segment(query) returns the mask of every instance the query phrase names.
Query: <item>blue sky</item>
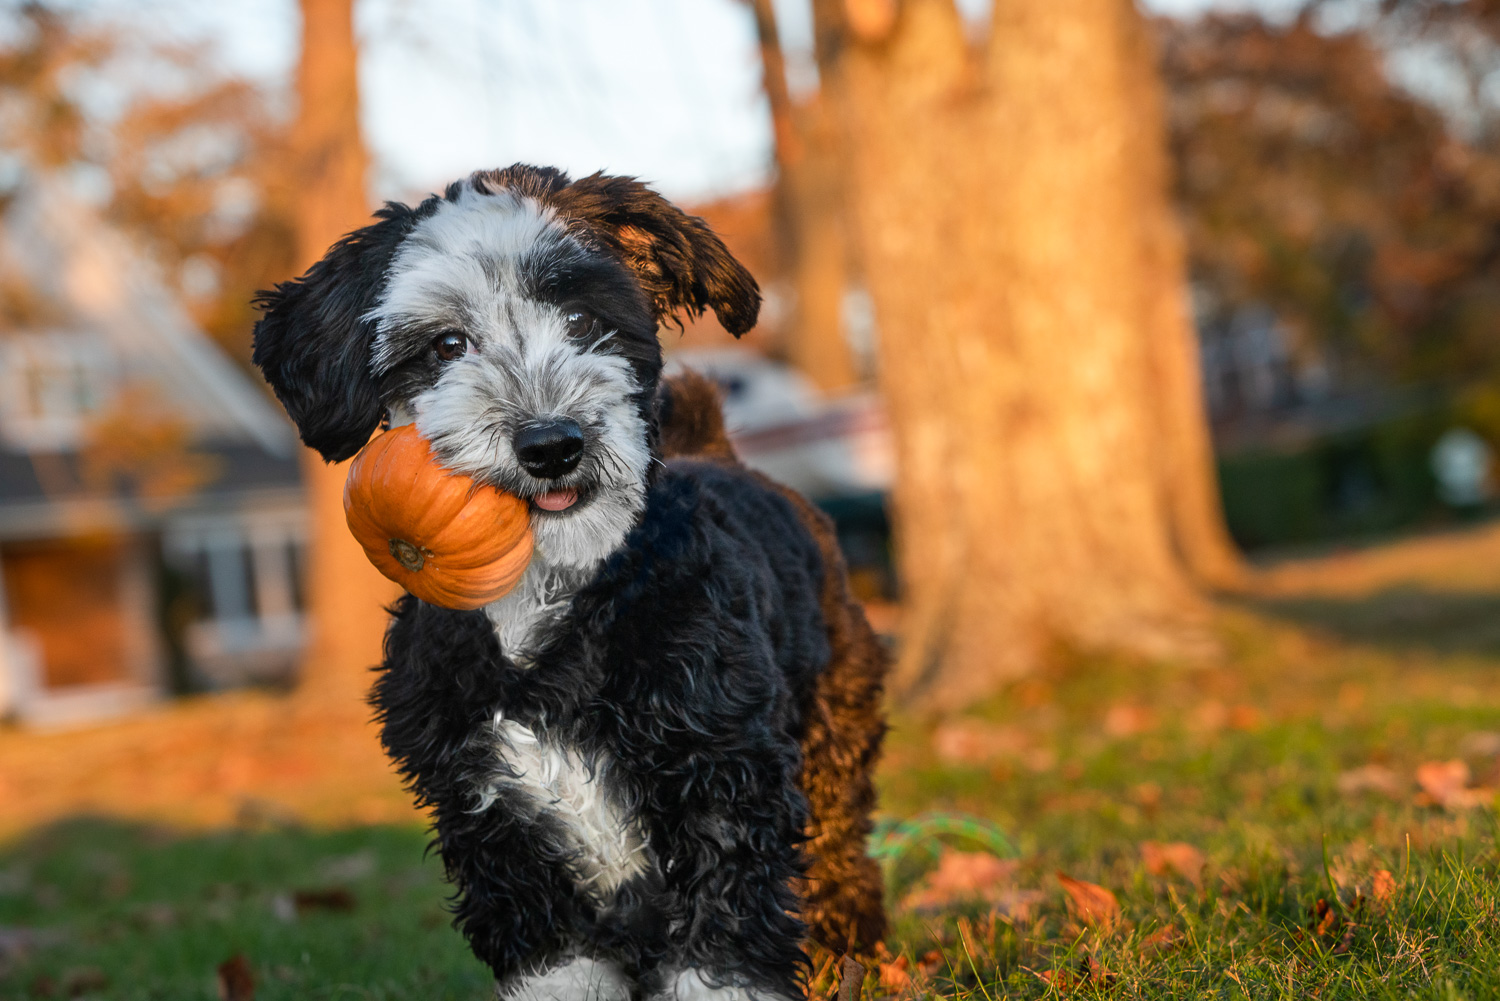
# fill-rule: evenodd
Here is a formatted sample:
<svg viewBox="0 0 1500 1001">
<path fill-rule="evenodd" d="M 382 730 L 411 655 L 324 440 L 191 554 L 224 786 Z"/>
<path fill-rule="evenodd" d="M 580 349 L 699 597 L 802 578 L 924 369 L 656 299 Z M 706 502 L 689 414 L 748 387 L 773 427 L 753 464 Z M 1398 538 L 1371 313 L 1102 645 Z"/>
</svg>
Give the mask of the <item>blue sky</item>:
<svg viewBox="0 0 1500 1001">
<path fill-rule="evenodd" d="M 759 65 L 748 6 L 734 0 L 358 0 L 357 28 L 362 47 L 363 126 L 376 161 L 375 193 L 385 198 L 417 195 L 476 168 L 526 160 L 586 173 L 599 168 L 642 176 L 677 198 L 696 199 L 743 190 L 764 180 L 769 157 L 768 113 L 759 88 Z M 227 68 L 278 85 L 290 78 L 300 30 L 295 0 L 77 0 L 73 3 L 160 33 L 212 45 Z M 796 81 L 813 73 L 806 58 L 807 0 L 777 0 Z M 1147 0 L 1150 9 L 1182 16 L 1213 8 L 1252 8 L 1281 14 L 1299 0 Z M 966 11 L 983 11 L 988 0 L 959 0 Z"/>
</svg>

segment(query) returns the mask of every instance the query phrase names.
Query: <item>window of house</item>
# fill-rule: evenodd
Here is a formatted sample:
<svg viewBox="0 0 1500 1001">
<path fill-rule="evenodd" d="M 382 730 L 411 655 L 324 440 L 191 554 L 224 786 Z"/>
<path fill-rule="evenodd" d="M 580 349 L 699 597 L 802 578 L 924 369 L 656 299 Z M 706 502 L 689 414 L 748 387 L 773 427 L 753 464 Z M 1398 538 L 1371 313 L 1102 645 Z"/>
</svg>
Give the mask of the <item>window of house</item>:
<svg viewBox="0 0 1500 1001">
<path fill-rule="evenodd" d="M 202 624 L 210 627 L 223 650 L 252 648 L 265 643 L 282 644 L 301 630 L 303 588 L 300 576 L 306 532 L 302 515 L 290 513 L 280 514 L 184 518 L 170 527 L 165 540 L 167 558 L 192 579 Z"/>
<path fill-rule="evenodd" d="M 88 420 L 109 405 L 117 382 L 114 360 L 106 345 L 95 336 L 73 331 L 48 331 L 0 337 L 0 433 L 11 446 L 29 451 L 50 451 L 72 449 L 78 445 Z"/>
</svg>

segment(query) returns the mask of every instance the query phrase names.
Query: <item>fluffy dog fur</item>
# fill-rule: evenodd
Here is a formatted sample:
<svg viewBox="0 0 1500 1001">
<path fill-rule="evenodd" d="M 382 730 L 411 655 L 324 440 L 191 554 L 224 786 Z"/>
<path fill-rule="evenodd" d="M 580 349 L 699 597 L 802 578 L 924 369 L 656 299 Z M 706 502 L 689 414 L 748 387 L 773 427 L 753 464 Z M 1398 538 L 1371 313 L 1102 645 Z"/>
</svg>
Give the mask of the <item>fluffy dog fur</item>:
<svg viewBox="0 0 1500 1001">
<path fill-rule="evenodd" d="M 535 555 L 515 592 L 477 612 L 451 611 L 405 596 L 396 604 L 373 697 L 386 746 L 421 804 L 431 809 L 462 932 L 495 974 L 500 996 L 521 999 L 789 999 L 799 994 L 806 936 L 836 951 L 871 947 L 884 932 L 879 873 L 866 854 L 884 657 L 848 588 L 830 524 L 812 505 L 735 461 L 711 384 L 691 375 L 660 385 L 659 322 L 710 308 L 734 335 L 753 327 L 760 301 L 754 281 L 707 228 L 632 179 L 596 175 L 574 182 L 555 170 L 521 166 L 475 174 L 415 207 L 389 203 L 372 225 L 344 238 L 302 277 L 261 296 L 254 357 L 309 445 L 333 462 L 353 455 L 382 422 L 416 424 L 445 465 L 531 500 Z"/>
</svg>

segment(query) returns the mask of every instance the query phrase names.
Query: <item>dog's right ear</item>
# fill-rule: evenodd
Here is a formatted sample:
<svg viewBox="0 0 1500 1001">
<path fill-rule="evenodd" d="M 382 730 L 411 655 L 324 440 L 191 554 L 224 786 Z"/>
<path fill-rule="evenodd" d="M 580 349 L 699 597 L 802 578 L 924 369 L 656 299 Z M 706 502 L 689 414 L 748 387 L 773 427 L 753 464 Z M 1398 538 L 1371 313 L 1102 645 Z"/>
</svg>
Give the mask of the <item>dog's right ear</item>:
<svg viewBox="0 0 1500 1001">
<path fill-rule="evenodd" d="M 417 222 L 416 213 L 406 205 L 389 203 L 375 215 L 380 221 L 343 237 L 301 277 L 259 293 L 254 302 L 265 313 L 255 326 L 252 358 L 297 426 L 303 442 L 332 463 L 351 457 L 365 444 L 381 422 L 384 412 L 370 368 L 375 322 L 364 318 L 376 302 L 395 251 Z"/>
</svg>

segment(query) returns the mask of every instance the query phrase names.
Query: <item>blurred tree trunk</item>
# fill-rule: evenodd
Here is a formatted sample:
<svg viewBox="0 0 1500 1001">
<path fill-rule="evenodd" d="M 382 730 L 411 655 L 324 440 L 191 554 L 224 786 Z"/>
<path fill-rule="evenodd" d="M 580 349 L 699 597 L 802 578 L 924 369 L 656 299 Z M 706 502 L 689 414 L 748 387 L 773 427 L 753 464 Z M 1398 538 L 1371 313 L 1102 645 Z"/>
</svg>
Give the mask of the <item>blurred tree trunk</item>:
<svg viewBox="0 0 1500 1001">
<path fill-rule="evenodd" d="M 1244 584 L 1247 570 L 1225 524 L 1203 390 L 1199 346 L 1189 303 L 1186 247 L 1177 211 L 1171 200 L 1172 172 L 1168 154 L 1165 90 L 1159 70 L 1159 56 L 1150 30 L 1142 16 L 1126 18 L 1125 56 L 1126 96 L 1135 118 L 1127 138 L 1132 147 L 1125 159 L 1136 166 L 1142 231 L 1143 329 L 1152 351 L 1152 401 L 1157 408 L 1162 460 L 1161 485 L 1176 549 L 1198 584 L 1226 590 Z"/>
<path fill-rule="evenodd" d="M 352 24 L 352 0 L 301 0 L 303 23 L 302 53 L 297 78 L 299 113 L 292 132 L 290 193 L 297 230 L 298 273 L 314 263 L 338 237 L 364 224 L 371 216 L 365 188 L 366 156 L 358 127 L 357 53 Z M 397 589 L 371 566 L 345 525 L 342 496 L 348 463 L 326 465 L 313 450 L 303 450 L 303 469 L 310 514 L 310 548 L 306 585 L 309 632 L 298 695 L 331 707 L 364 712 L 362 698 L 370 682 L 369 668 L 379 662 L 386 621 L 384 606 L 396 597 Z"/>
<path fill-rule="evenodd" d="M 995 0 L 990 36 L 976 47 L 950 0 L 816 0 L 823 80 L 845 126 L 854 221 L 878 316 L 880 373 L 896 431 L 900 468 L 894 497 L 905 610 L 895 689 L 933 707 L 961 706 L 1040 664 L 1059 644 L 1165 658 L 1201 658 L 1215 649 L 1187 554 L 1191 506 L 1174 500 L 1179 475 L 1205 476 L 1201 418 L 1183 302 L 1181 250 L 1165 216 L 1164 167 L 1141 155 L 1163 142 L 1159 118 L 1141 115 L 1143 29 L 1131 0 Z"/>
<path fill-rule="evenodd" d="M 772 0 L 752 0 L 762 57 L 764 85 L 772 113 L 777 175 L 773 194 L 778 251 L 789 267 L 795 303 L 786 347 L 788 360 L 826 392 L 846 391 L 859 380 L 843 322 L 843 298 L 849 275 L 847 227 L 838 136 L 822 93 L 796 104 L 790 97 Z"/>
</svg>

